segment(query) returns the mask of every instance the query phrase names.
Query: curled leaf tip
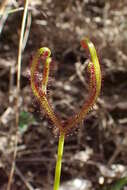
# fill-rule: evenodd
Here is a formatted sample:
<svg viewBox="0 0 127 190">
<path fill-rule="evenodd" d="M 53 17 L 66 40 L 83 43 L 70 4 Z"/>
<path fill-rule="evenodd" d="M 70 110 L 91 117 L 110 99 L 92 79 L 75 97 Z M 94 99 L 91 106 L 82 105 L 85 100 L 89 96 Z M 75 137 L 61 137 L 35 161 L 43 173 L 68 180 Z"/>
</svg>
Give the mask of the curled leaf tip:
<svg viewBox="0 0 127 190">
<path fill-rule="evenodd" d="M 47 58 L 51 56 L 51 52 L 49 48 L 47 47 L 43 47 L 38 50 L 40 55 L 43 57 L 44 55 L 44 58 Z"/>
</svg>

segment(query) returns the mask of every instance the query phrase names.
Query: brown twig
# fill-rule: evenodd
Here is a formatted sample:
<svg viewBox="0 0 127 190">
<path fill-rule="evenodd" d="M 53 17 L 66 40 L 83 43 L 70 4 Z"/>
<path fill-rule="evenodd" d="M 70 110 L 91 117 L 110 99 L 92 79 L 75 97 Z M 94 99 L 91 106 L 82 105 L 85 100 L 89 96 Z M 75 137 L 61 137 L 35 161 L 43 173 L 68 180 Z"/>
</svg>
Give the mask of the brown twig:
<svg viewBox="0 0 127 190">
<path fill-rule="evenodd" d="M 31 185 L 25 178 L 19 168 L 15 165 L 15 169 L 16 173 L 20 178 L 28 189 L 30 190 L 34 190 L 34 189 Z M 8 163 L 11 163 L 11 160 L 9 158 L 5 153 L 4 151 L 3 153 Z"/>
</svg>

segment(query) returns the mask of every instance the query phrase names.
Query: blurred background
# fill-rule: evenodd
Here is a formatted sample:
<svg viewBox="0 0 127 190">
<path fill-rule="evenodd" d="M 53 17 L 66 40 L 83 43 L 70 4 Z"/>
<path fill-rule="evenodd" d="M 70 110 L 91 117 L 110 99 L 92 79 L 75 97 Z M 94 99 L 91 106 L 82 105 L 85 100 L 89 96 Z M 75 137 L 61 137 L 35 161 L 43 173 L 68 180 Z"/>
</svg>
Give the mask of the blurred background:
<svg viewBox="0 0 127 190">
<path fill-rule="evenodd" d="M 64 120 L 78 111 L 83 103 L 87 99 L 88 91 L 88 78 L 86 68 L 89 54 L 80 47 L 80 42 L 83 37 L 89 37 L 96 47 L 100 62 L 102 71 L 102 87 L 101 94 L 92 110 L 87 116 L 80 126 L 66 137 L 65 142 L 60 190 L 112 190 L 127 189 L 126 185 L 127 181 L 127 102 L 126 98 L 127 96 L 127 0 L 66 0 L 62 1 L 54 0 L 31 0 L 29 4 L 27 24 L 25 32 L 21 74 L 21 91 L 19 99 L 20 111 L 19 131 L 16 164 L 16 168 L 12 185 L 12 190 L 24 190 L 28 189 L 39 190 L 51 190 L 53 185 L 58 139 L 57 133 L 48 118 L 44 115 L 43 110 L 32 93 L 30 85 L 30 64 L 33 56 L 38 48 L 45 46 L 50 48 L 52 52 L 53 62 L 51 68 L 51 73 L 48 91 L 48 97 L 51 104 L 57 114 Z M 19 37 L 20 33 L 24 2 L 20 0 L 5 1 L 1 0 L 0 9 L 0 190 L 6 189 L 7 185 L 13 158 L 15 134 L 15 124 L 16 88 L 16 76 L 17 60 Z M 18 11 L 10 14 L 6 13 L 13 9 L 18 9 Z M 39 81 L 42 75 L 38 73 Z"/>
</svg>

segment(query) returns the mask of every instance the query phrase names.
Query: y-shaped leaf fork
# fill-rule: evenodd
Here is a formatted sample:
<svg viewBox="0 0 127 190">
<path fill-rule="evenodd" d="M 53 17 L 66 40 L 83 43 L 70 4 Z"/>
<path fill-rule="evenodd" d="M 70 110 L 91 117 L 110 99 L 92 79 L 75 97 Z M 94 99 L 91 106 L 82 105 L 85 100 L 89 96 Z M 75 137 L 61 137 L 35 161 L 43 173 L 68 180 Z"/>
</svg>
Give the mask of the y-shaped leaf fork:
<svg viewBox="0 0 127 190">
<path fill-rule="evenodd" d="M 88 48 L 90 52 L 91 56 L 91 60 L 88 64 L 88 70 L 90 75 L 90 79 L 89 86 L 90 86 L 89 95 L 87 100 L 83 105 L 80 111 L 75 115 L 70 118 L 68 118 L 68 120 L 64 122 L 67 126 L 64 126 L 63 122 L 59 120 L 55 114 L 51 106 L 48 101 L 46 95 L 47 91 L 48 77 L 49 79 L 50 64 L 52 60 L 50 56 L 51 52 L 49 48 L 45 47 L 39 49 L 33 59 L 31 67 L 31 86 L 34 94 L 37 98 L 39 101 L 45 112 L 53 123 L 55 127 L 57 127 L 61 134 L 61 132 L 65 134 L 72 129 L 84 119 L 86 115 L 93 106 L 95 103 L 98 96 L 100 92 L 101 86 L 101 72 L 99 63 L 96 51 L 94 46 L 93 43 L 86 38 L 84 38 L 81 42 L 82 47 L 84 48 Z M 36 74 L 38 67 L 39 60 L 42 60 L 44 66 L 43 71 L 43 77 L 41 82 L 41 86 L 38 86 L 36 79 L 37 75 Z"/>
<path fill-rule="evenodd" d="M 95 103 L 100 93 L 101 87 L 101 72 L 96 50 L 93 44 L 88 38 L 84 38 L 81 42 L 82 47 L 89 50 L 91 57 L 91 61 L 89 61 L 88 66 L 88 71 L 90 76 L 89 85 L 90 86 L 89 91 L 89 95 L 87 100 L 82 106 L 81 110 L 76 114 L 70 118 L 69 118 L 64 122 L 62 121 L 57 117 L 48 101 L 46 96 L 47 92 L 47 87 L 49 75 L 50 68 L 50 64 L 52 60 L 50 56 L 51 52 L 49 48 L 45 47 L 39 49 L 35 55 L 32 62 L 31 67 L 31 87 L 34 94 L 39 101 L 41 105 L 45 112 L 53 123 L 53 125 L 57 128 L 58 128 L 60 135 L 59 140 L 58 151 L 56 167 L 55 174 L 54 186 L 54 190 L 58 190 L 59 188 L 60 179 L 61 171 L 61 164 L 63 152 L 64 142 L 64 136 L 79 124 L 86 116 L 86 115 L 93 106 Z M 42 79 L 41 84 L 38 84 L 37 81 L 36 77 L 37 77 L 36 73 L 38 69 L 38 64 L 42 59 L 43 67 L 43 75 Z"/>
</svg>

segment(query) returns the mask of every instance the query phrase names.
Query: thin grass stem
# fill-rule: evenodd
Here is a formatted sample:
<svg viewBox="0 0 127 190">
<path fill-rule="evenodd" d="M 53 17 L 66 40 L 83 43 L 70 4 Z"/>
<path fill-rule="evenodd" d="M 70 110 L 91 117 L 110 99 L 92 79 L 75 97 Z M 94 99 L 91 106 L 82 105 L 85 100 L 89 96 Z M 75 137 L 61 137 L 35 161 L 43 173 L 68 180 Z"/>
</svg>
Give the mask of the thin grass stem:
<svg viewBox="0 0 127 190">
<path fill-rule="evenodd" d="M 11 170 L 9 177 L 7 188 L 7 190 L 10 190 L 11 188 L 11 186 L 14 174 L 15 166 L 16 157 L 17 153 L 18 136 L 18 132 L 19 116 L 19 100 L 20 90 L 20 86 L 21 70 L 21 66 L 22 54 L 23 40 L 24 36 L 25 28 L 27 17 L 28 8 L 29 0 L 25 0 L 24 7 L 24 9 L 22 21 L 20 37 L 19 44 L 18 55 L 17 72 L 17 90 L 16 107 L 16 127 L 15 142 L 14 141 L 15 145 L 13 157 L 13 160 Z"/>
</svg>

